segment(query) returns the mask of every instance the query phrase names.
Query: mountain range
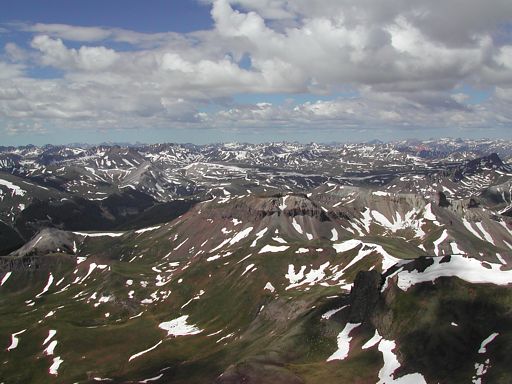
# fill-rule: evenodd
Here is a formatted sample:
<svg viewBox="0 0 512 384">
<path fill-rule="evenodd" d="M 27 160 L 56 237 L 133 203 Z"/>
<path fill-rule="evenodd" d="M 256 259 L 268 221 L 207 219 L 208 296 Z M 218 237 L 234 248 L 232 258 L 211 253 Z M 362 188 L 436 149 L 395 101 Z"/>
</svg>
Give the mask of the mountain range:
<svg viewBox="0 0 512 384">
<path fill-rule="evenodd" d="M 423 383 L 512 383 L 512 204 L 512 141 L 444 139 L 425 141 L 375 142 L 357 144 L 233 143 L 199 146 L 190 144 L 0 147 L 0 382 L 9 383 Z"/>
</svg>

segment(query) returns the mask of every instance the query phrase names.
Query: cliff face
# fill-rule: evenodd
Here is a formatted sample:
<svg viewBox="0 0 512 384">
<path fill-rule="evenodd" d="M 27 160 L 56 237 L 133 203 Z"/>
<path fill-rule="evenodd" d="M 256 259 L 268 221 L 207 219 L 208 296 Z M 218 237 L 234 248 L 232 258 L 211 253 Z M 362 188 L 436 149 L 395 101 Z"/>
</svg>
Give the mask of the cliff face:
<svg viewBox="0 0 512 384">
<path fill-rule="evenodd" d="M 375 314 L 375 310 L 378 303 L 381 298 L 381 289 L 383 278 L 377 271 L 360 271 L 356 276 L 353 287 L 350 293 L 350 313 L 348 318 L 350 323 L 361 323 L 370 321 Z"/>
<path fill-rule="evenodd" d="M 320 221 L 327 221 L 328 217 L 318 204 L 311 200 L 306 195 L 300 194 L 285 194 L 287 195 L 267 196 L 250 196 L 242 199 L 231 201 L 227 204 L 221 204 L 221 210 L 213 204 L 210 204 L 211 209 L 208 210 L 210 215 L 224 218 L 235 217 L 251 221 L 270 216 L 284 216 L 292 218 L 296 216 L 308 216 Z"/>
</svg>

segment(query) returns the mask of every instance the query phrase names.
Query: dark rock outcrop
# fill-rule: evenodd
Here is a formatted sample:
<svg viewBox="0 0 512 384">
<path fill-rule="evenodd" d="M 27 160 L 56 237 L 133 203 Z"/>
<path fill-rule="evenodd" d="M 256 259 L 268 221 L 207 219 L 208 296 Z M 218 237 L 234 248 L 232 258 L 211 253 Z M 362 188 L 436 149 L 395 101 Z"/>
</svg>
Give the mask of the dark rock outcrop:
<svg viewBox="0 0 512 384">
<path fill-rule="evenodd" d="M 382 283 L 382 276 L 377 271 L 373 270 L 374 271 L 360 271 L 357 275 L 352 289 L 350 295 L 351 308 L 349 316 L 349 322 L 358 323 L 367 321 L 372 315 L 380 297 L 380 290 Z"/>
<path fill-rule="evenodd" d="M 448 207 L 451 205 L 445 193 L 441 191 L 438 191 L 437 194 L 437 202 L 438 206 L 443 207 Z"/>
</svg>

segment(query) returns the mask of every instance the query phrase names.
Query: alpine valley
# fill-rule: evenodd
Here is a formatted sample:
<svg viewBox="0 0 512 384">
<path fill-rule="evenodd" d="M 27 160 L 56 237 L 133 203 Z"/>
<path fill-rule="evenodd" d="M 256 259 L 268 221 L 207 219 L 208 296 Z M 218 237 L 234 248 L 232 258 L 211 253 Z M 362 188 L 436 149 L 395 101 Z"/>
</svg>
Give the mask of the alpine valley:
<svg viewBox="0 0 512 384">
<path fill-rule="evenodd" d="M 499 140 L 442 140 L 330 145 L 292 143 L 192 145 L 181 144 L 17 147 L 0 148 L 0 383 L 219 383 L 292 383 L 512 383 L 512 165 L 512 142 Z"/>
</svg>

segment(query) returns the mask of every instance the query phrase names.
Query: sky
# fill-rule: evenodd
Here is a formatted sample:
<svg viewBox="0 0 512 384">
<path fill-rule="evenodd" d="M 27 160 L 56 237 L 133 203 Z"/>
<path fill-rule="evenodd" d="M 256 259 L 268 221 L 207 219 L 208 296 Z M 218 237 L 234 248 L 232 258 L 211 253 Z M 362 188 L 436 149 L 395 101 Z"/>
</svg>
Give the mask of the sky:
<svg viewBox="0 0 512 384">
<path fill-rule="evenodd" d="M 188 142 L 200 144 L 231 141 L 252 142 L 280 141 L 319 142 L 342 142 L 447 137 L 512 139 L 512 0 L 148 0 L 0 0 L 0 145 L 50 144 L 116 142 Z"/>
</svg>

